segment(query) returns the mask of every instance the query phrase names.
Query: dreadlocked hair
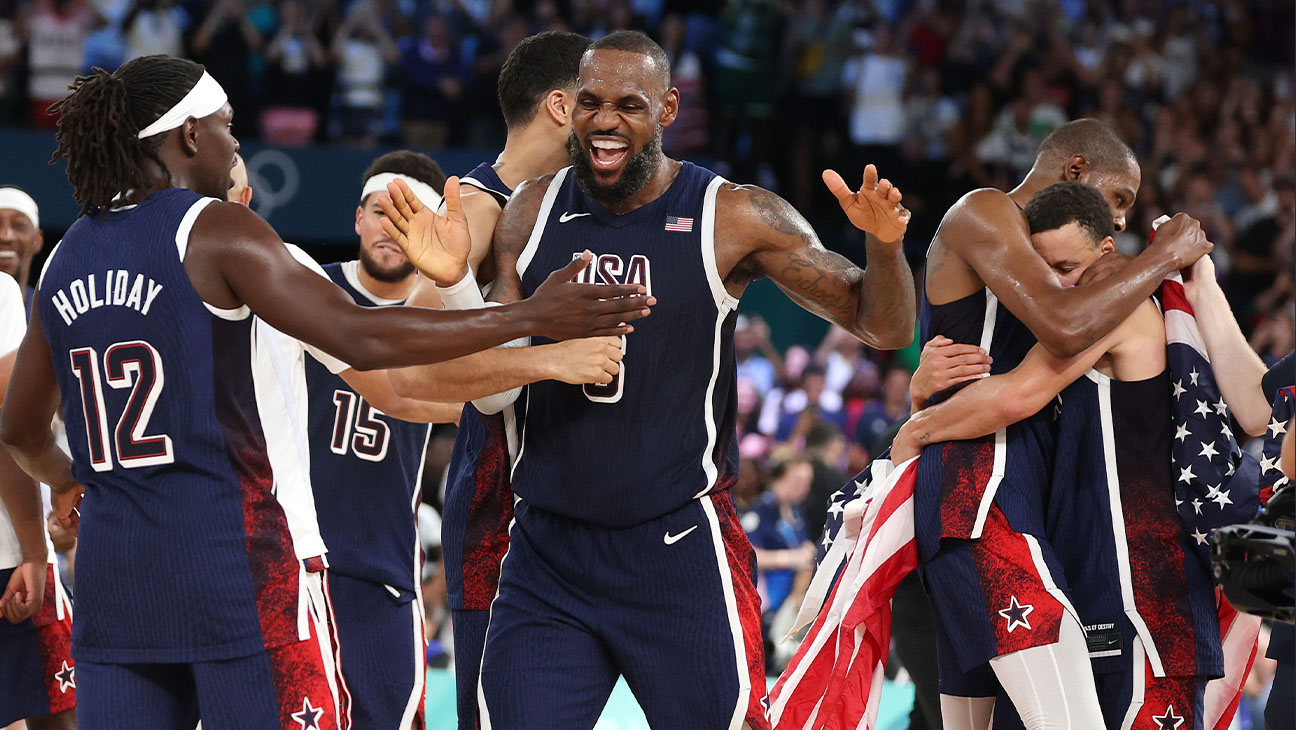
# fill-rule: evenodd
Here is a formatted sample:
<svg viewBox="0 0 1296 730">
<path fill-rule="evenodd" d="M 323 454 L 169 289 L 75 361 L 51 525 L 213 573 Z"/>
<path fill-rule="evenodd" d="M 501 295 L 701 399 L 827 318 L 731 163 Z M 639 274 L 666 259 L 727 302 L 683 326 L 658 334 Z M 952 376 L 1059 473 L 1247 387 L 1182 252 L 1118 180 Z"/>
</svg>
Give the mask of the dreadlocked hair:
<svg viewBox="0 0 1296 730">
<path fill-rule="evenodd" d="M 166 134 L 162 133 L 138 140 L 138 132 L 162 116 L 191 90 L 204 72 L 204 66 L 188 60 L 153 54 L 132 60 L 110 73 L 96 66 L 89 75 L 77 77 L 70 87 L 71 93 L 50 107 L 50 113 L 58 117 L 57 147 L 50 161 L 52 165 L 61 157 L 67 157 L 67 175 L 83 214 L 106 211 L 117 193 L 146 187 L 146 169 L 141 163 L 145 157 L 155 162 L 170 179 L 170 174 L 158 154 Z"/>
</svg>

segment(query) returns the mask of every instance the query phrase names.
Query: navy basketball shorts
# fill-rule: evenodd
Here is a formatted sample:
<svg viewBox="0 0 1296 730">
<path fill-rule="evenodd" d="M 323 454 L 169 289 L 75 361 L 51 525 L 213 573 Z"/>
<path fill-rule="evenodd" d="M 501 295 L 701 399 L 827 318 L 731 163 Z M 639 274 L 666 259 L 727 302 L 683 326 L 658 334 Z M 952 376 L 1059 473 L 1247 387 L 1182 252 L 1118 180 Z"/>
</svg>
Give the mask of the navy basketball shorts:
<svg viewBox="0 0 1296 730">
<path fill-rule="evenodd" d="M 996 696 L 997 686 L 987 662 L 996 657 L 1057 642 L 1064 614 L 1076 615 L 1066 594 L 1061 570 L 1047 541 L 1014 531 L 997 505 L 990 508 L 981 538 L 974 540 L 944 540 L 939 552 L 922 567 L 922 577 L 930 595 L 936 619 L 940 684 L 941 694 L 970 697 Z"/>
<path fill-rule="evenodd" d="M 451 614 L 454 648 L 454 668 L 456 683 L 456 699 L 459 730 L 478 730 L 478 681 L 484 644 L 491 611 L 459 609 L 452 609 Z"/>
<path fill-rule="evenodd" d="M 41 609 L 33 616 L 15 625 L 0 617 L 0 728 L 21 719 L 45 717 L 72 709 L 76 704 L 76 668 L 71 656 L 72 607 L 54 566 L 50 565 L 47 569 L 44 599 Z M 0 570 L 0 592 L 7 584 L 14 569 Z"/>
<path fill-rule="evenodd" d="M 343 687 L 337 671 L 337 658 L 323 588 L 323 574 L 315 572 L 305 574 L 310 597 L 310 615 L 303 627 L 309 638 L 238 658 L 188 663 L 102 663 L 82 661 L 77 664 L 79 726 L 99 730 L 137 730 L 141 728 L 192 728 L 201 720 L 203 730 L 231 730 L 249 728 L 292 730 L 346 730 L 350 727 Z"/>
<path fill-rule="evenodd" d="M 406 730 L 425 727 L 424 708 L 426 668 L 422 602 L 416 593 L 329 572 L 327 579 L 327 595 L 334 617 L 340 652 L 340 664 L 350 699 L 352 727 L 356 730 Z"/>
<path fill-rule="evenodd" d="M 767 730 L 763 704 L 766 694 L 759 600 L 753 579 L 754 553 L 737 519 L 728 492 L 694 500 L 673 512 L 630 528 L 612 529 L 569 520 L 518 502 L 497 596 L 492 606 L 481 671 L 482 730 L 577 730 L 593 728 L 619 676 L 623 676 L 653 728 L 738 729 L 746 722 L 755 730 Z"/>
</svg>

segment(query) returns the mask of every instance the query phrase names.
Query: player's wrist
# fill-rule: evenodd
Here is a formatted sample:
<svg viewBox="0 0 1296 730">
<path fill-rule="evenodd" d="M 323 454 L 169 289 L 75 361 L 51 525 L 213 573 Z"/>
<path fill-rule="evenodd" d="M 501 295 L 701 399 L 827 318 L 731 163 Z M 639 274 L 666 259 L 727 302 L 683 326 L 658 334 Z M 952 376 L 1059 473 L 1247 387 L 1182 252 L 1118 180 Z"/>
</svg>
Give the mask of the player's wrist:
<svg viewBox="0 0 1296 730">
<path fill-rule="evenodd" d="M 445 308 L 451 310 L 479 309 L 485 307 L 485 302 L 477 283 L 471 267 L 465 263 L 465 268 L 454 282 L 444 285 L 438 280 L 434 279 L 437 292 L 440 297 Z"/>
<path fill-rule="evenodd" d="M 436 276 L 429 276 L 439 289 L 450 289 L 470 281 L 475 285 L 474 277 L 472 277 L 472 269 L 470 264 L 465 259 L 455 271 L 454 275 L 447 280 Z"/>
</svg>

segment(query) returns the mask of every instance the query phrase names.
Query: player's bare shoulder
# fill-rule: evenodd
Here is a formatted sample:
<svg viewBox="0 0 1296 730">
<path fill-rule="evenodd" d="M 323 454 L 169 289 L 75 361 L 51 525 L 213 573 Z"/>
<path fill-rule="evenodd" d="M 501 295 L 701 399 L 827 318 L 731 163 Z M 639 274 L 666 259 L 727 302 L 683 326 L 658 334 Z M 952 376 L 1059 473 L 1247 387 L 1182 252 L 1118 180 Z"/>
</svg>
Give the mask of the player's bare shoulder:
<svg viewBox="0 0 1296 730">
<path fill-rule="evenodd" d="M 716 223 L 718 230 L 745 233 L 750 229 L 762 232 L 799 238 L 803 235 L 812 231 L 802 215 L 789 203 L 775 193 L 755 185 L 745 185 L 726 182 L 717 190 Z"/>
<path fill-rule="evenodd" d="M 512 251 L 516 255 L 526 244 L 537 221 L 544 197 L 555 176 L 551 174 L 527 180 L 521 183 L 514 191 L 508 202 L 500 213 L 495 230 L 493 244 L 498 253 Z"/>
<path fill-rule="evenodd" d="M 958 248 L 988 239 L 992 240 L 1010 231 L 1028 232 L 1026 221 L 1020 209 L 1008 194 L 995 188 L 981 188 L 965 194 L 948 210 L 943 218 L 934 243 Z"/>
</svg>

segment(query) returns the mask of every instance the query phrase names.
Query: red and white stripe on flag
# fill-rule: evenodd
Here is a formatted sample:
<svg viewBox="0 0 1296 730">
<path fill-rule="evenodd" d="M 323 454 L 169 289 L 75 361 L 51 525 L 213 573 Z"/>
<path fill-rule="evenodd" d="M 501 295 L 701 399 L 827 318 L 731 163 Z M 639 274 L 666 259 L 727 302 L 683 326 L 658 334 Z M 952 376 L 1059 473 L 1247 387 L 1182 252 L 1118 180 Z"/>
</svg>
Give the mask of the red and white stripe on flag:
<svg viewBox="0 0 1296 730">
<path fill-rule="evenodd" d="M 801 611 L 819 609 L 810 630 L 770 694 L 769 717 L 772 730 L 872 730 L 875 725 L 890 642 L 891 611 L 890 602 L 900 581 L 918 566 L 913 503 L 917 458 L 898 466 L 862 499 L 863 509 L 847 509 L 846 520 L 859 526 L 844 524 L 833 547 L 820 566 L 813 587 L 808 593 Z M 846 554 L 846 564 L 825 602 L 823 593 Z"/>
<path fill-rule="evenodd" d="M 666 218 L 664 230 L 676 232 L 692 232 L 694 219 L 690 217 L 667 216 Z"/>
</svg>

